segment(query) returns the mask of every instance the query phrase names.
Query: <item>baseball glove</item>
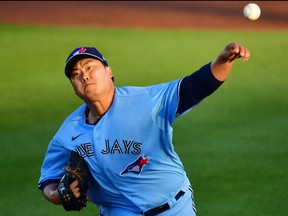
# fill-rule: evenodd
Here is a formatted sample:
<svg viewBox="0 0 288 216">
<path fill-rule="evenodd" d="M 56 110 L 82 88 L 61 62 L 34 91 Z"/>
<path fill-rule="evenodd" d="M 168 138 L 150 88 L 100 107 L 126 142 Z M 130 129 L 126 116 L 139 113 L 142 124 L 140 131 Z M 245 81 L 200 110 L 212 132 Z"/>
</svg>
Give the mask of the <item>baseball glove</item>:
<svg viewBox="0 0 288 216">
<path fill-rule="evenodd" d="M 90 172 L 83 158 L 79 156 L 79 154 L 73 151 L 72 151 L 69 157 L 68 164 L 65 168 L 64 166 L 65 172 L 57 188 L 60 198 L 61 201 L 63 206 L 66 211 L 79 211 L 83 209 L 86 207 L 87 197 L 88 181 L 88 177 L 90 173 Z M 70 187 L 70 184 L 76 180 L 80 181 L 78 186 L 80 190 L 81 195 L 77 198 L 74 194 Z"/>
</svg>

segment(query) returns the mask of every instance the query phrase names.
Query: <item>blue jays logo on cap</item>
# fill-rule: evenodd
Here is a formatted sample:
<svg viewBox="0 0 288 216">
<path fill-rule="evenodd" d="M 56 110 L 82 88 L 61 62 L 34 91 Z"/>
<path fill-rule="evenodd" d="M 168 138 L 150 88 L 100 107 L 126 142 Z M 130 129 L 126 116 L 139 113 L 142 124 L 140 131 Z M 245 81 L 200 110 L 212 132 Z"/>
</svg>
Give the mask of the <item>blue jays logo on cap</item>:
<svg viewBox="0 0 288 216">
<path fill-rule="evenodd" d="M 96 48 L 92 47 L 80 47 L 75 49 L 74 49 L 68 57 L 66 61 L 65 68 L 65 75 L 69 78 L 70 78 L 70 74 L 73 67 L 76 63 L 78 61 L 84 58 L 94 58 L 100 61 L 106 66 L 108 66 L 108 63 L 104 57 Z"/>
<path fill-rule="evenodd" d="M 79 48 L 78 48 L 74 50 L 71 54 L 71 56 L 73 56 L 80 53 L 85 53 L 85 52 L 87 49 L 83 47 Z"/>
<path fill-rule="evenodd" d="M 140 156 L 133 162 L 126 167 L 120 174 L 121 175 L 131 172 L 133 173 L 140 174 L 144 166 L 148 163 L 149 159 L 148 157 L 146 158 L 142 155 Z"/>
</svg>

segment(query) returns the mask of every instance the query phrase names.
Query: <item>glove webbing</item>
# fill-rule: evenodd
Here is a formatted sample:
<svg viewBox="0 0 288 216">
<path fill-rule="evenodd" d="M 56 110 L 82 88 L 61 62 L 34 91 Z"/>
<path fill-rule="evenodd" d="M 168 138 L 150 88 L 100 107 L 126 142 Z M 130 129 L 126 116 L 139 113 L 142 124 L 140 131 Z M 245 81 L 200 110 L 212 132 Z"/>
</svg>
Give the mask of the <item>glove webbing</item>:
<svg viewBox="0 0 288 216">
<path fill-rule="evenodd" d="M 70 169 L 66 167 L 64 167 L 64 171 L 65 170 L 70 173 L 74 175 L 82 182 L 82 178 L 77 172 L 79 169 L 80 171 L 80 168 L 72 169 Z"/>
</svg>

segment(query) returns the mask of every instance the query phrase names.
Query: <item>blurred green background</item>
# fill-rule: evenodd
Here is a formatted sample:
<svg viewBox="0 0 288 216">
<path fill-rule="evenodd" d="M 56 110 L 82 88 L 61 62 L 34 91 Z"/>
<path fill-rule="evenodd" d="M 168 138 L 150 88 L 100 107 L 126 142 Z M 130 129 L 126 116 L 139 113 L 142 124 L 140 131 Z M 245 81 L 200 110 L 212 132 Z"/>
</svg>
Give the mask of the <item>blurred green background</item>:
<svg viewBox="0 0 288 216">
<path fill-rule="evenodd" d="M 174 126 L 174 142 L 175 148 L 183 162 L 194 189 L 198 216 L 232 215 L 267 216 L 282 216 L 288 213 L 288 171 L 288 104 L 287 69 L 288 31 L 231 31 L 149 30 L 77 28 L 37 27 L 30 26 L 0 25 L 1 63 L 0 89 L 1 93 L 0 118 L 0 165 L 2 176 L 0 180 L 1 190 L 0 203 L 1 215 L 26 216 L 36 215 L 40 216 L 97 215 L 97 207 L 89 203 L 84 212 L 65 212 L 61 206 L 55 206 L 44 199 L 37 187 L 41 166 L 48 143 L 68 114 L 82 103 L 75 95 L 63 71 L 65 61 L 69 53 L 76 47 L 84 45 L 96 46 L 107 59 L 114 73 L 116 86 L 129 85 L 145 86 L 170 81 L 189 74 L 214 59 L 227 44 L 233 41 L 240 42 L 251 50 L 251 59 L 247 62 L 237 61 L 229 77 L 221 88 L 184 116 L 177 120 Z"/>
</svg>

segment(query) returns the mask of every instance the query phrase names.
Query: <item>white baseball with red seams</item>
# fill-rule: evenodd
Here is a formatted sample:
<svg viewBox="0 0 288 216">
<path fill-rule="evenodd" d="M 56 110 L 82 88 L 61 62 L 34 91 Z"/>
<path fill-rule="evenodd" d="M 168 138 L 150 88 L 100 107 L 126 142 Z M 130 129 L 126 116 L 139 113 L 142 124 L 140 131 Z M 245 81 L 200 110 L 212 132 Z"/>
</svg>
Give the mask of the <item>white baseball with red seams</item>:
<svg viewBox="0 0 288 216">
<path fill-rule="evenodd" d="M 246 5 L 243 10 L 244 17 L 250 20 L 256 20 L 260 17 L 261 11 L 260 7 L 256 4 L 254 3 L 250 3 Z"/>
</svg>

